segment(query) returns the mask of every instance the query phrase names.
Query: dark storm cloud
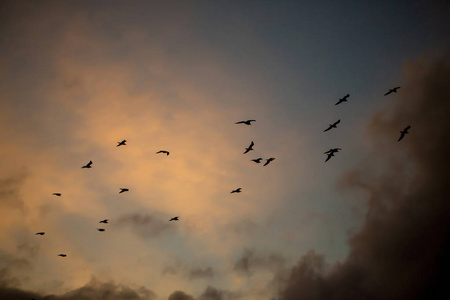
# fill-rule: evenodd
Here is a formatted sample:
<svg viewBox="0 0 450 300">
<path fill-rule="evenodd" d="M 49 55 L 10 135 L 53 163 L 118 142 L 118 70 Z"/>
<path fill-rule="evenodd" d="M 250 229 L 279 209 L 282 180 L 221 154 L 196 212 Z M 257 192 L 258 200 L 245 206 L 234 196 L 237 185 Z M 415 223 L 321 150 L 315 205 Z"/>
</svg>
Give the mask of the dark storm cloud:
<svg viewBox="0 0 450 300">
<path fill-rule="evenodd" d="M 233 269 L 239 272 L 243 272 L 247 275 L 251 275 L 255 270 L 261 270 L 259 269 L 269 270 L 275 272 L 283 268 L 285 263 L 285 259 L 280 255 L 276 254 L 264 255 L 256 252 L 252 250 L 246 249 L 242 255 L 235 263 Z"/>
<path fill-rule="evenodd" d="M 159 236 L 164 233 L 173 230 L 173 223 L 168 221 L 168 219 L 163 219 L 159 216 L 155 214 L 141 214 L 135 213 L 133 214 L 128 214 L 120 216 L 113 226 L 118 227 L 129 227 L 140 236 L 146 238 L 151 238 Z"/>
<path fill-rule="evenodd" d="M 406 64 L 404 69 L 406 78 L 399 93 L 390 100 L 394 102 L 386 111 L 373 115 L 368 127 L 374 149 L 370 157 L 355 169 L 347 174 L 339 184 L 347 188 L 364 190 L 369 198 L 367 215 L 362 229 L 349 240 L 351 251 L 346 261 L 326 272 L 323 257 L 313 253 L 303 257 L 287 276 L 285 285 L 278 297 L 284 300 L 305 299 L 436 299 L 440 293 L 447 294 L 447 283 L 450 267 L 450 189 L 449 179 L 450 161 L 447 157 L 450 152 L 450 85 L 450 57 L 448 53 L 437 61 L 431 62 L 424 57 L 413 63 Z M 399 131 L 411 124 L 411 133 L 398 143 Z"/>
<path fill-rule="evenodd" d="M 175 291 L 169 296 L 168 300 L 196 300 L 193 297 L 181 291 Z"/>
<path fill-rule="evenodd" d="M 13 288 L 6 286 L 0 286 L 0 299 L 5 300 L 29 300 L 33 298 L 35 299 L 50 300 L 151 300 L 156 299 L 156 295 L 152 291 L 142 287 L 135 289 L 122 285 L 117 285 L 111 282 L 100 282 L 96 280 L 93 280 L 81 288 L 73 290 L 61 295 L 40 295 L 36 293 L 25 291 L 17 288 Z"/>
</svg>

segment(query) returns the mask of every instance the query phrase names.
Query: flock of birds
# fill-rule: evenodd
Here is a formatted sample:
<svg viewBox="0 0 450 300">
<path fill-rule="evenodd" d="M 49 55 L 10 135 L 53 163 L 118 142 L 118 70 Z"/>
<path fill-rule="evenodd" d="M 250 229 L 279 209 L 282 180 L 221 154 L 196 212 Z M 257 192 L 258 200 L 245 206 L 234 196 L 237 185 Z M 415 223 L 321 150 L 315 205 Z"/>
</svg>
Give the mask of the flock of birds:
<svg viewBox="0 0 450 300">
<path fill-rule="evenodd" d="M 331 149 L 323 153 L 327 155 L 325 162 L 327 162 L 333 155 L 343 149 L 339 148 L 331 148 Z M 398 142 L 403 139 L 405 135 L 409 133 L 408 131 L 411 127 L 409 124 L 404 130 L 400 131 L 400 136 L 398 140 Z M 340 122 L 340 119 L 333 123 L 334 124 L 329 124 L 329 127 L 324 130 L 324 132 L 328 131 L 334 128 L 337 128 L 337 124 L 341 123 Z M 344 98 L 340 98 L 338 102 L 334 105 L 338 105 L 344 102 L 347 102 L 349 97 L 350 97 L 350 94 L 348 94 L 343 97 Z M 383 95 L 386 96 L 392 93 L 396 93 L 399 88 L 400 90 L 400 87 L 396 87 L 391 89 L 386 93 Z"/>
<path fill-rule="evenodd" d="M 332 148 L 329 150 L 323 153 L 327 155 L 325 162 L 331 159 L 334 155 L 336 153 L 343 149 L 339 148 Z M 401 141 L 408 132 L 408 130 L 412 127 L 408 125 L 404 130 L 400 131 L 400 136 L 398 141 Z M 334 128 L 340 123 L 340 119 L 335 122 L 328 125 L 330 126 L 323 131 L 326 132 Z M 253 125 L 251 124 L 257 120 L 247 120 L 236 122 L 235 124 Z M 252 151 L 255 144 L 252 140 L 250 144 L 242 154 L 246 154 L 251 151 Z M 338 105 L 344 102 L 347 102 L 351 94 L 347 94 L 334 105 Z M 276 159 L 274 157 L 266 158 L 266 162 L 262 166 L 266 166 Z M 384 95 L 386 96 L 392 93 L 396 93 L 400 87 L 396 87 L 390 90 Z M 90 160 L 87 164 L 81 167 L 88 169 L 92 168 L 93 162 Z M 169 157 L 170 152 L 165 150 L 160 150 L 155 154 L 165 154 Z M 242 188 L 236 188 L 229 193 L 242 193 Z M 125 140 L 121 140 L 123 141 L 118 142 L 116 147 L 123 146 L 127 145 Z M 255 159 L 250 160 L 256 163 L 260 164 L 263 159 L 260 157 Z M 119 194 L 130 191 L 128 188 L 119 188 L 120 190 Z M 176 216 L 169 219 L 169 221 L 179 221 L 179 216 Z M 103 220 L 99 221 L 99 223 L 104 224 L 108 224 L 108 218 Z M 45 232 L 38 232 L 34 235 L 38 235 L 42 236 L 45 235 Z M 60 197 L 63 195 L 60 193 L 53 193 L 54 196 Z M 61 253 L 56 256 L 65 257 L 68 255 L 67 254 Z M 96 228 L 100 232 L 104 232 L 106 228 Z"/>
</svg>

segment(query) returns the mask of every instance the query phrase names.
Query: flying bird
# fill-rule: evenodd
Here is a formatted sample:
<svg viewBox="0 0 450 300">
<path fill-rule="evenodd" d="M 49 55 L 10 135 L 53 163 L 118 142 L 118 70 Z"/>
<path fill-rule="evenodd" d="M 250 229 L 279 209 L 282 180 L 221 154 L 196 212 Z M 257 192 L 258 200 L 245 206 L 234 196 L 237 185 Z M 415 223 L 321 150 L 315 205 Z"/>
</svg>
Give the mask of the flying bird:
<svg viewBox="0 0 450 300">
<path fill-rule="evenodd" d="M 124 192 L 128 192 L 130 190 L 127 188 L 120 188 L 121 192 L 120 190 L 119 194 Z"/>
<path fill-rule="evenodd" d="M 90 161 L 89 160 L 89 164 L 88 162 L 85 166 L 82 166 L 82 168 L 92 168 L 92 163 L 94 162 Z"/>
<path fill-rule="evenodd" d="M 126 145 L 126 142 L 128 141 L 124 140 L 120 142 L 116 142 L 119 144 L 115 147 L 123 146 L 121 145 Z"/>
<path fill-rule="evenodd" d="M 242 124 L 251 125 L 251 121 L 252 122 L 257 120 L 247 120 L 245 121 L 241 121 L 234 123 L 237 124 Z"/>
<path fill-rule="evenodd" d="M 99 223 L 103 223 L 108 224 L 108 219 L 103 220 L 99 221 Z"/>
<path fill-rule="evenodd" d="M 329 124 L 329 127 L 323 131 L 325 132 L 332 129 L 333 128 L 337 128 L 337 124 L 341 123 L 340 122 L 340 118 L 339 120 L 332 124 Z"/>
<path fill-rule="evenodd" d="M 59 193 L 54 193 L 51 195 L 60 196 L 63 194 Z"/>
<path fill-rule="evenodd" d="M 258 159 L 253 159 L 250 161 L 254 161 L 256 163 L 261 163 L 262 158 L 256 158 Z"/>
<path fill-rule="evenodd" d="M 401 135 L 399 139 L 398 138 L 398 142 L 403 139 L 405 135 L 409 133 L 408 131 L 411 127 L 412 126 L 408 126 L 402 131 L 400 131 Z"/>
<path fill-rule="evenodd" d="M 234 190 L 229 193 L 240 193 L 242 188 L 238 188 Z"/>
<path fill-rule="evenodd" d="M 383 95 L 386 96 L 392 93 L 396 93 L 397 91 L 400 87 L 396 87 L 392 89 L 391 89 L 385 94 Z"/>
<path fill-rule="evenodd" d="M 341 150 L 341 148 L 333 148 L 329 150 L 324 153 L 325 154 L 327 154 L 328 155 L 326 160 L 324 161 L 327 162 L 333 155 L 334 157 L 334 153 L 339 152 L 337 151 Z"/>
<path fill-rule="evenodd" d="M 102 228 L 97 228 L 98 231 L 103 232 L 106 230 Z"/>
<path fill-rule="evenodd" d="M 272 161 L 276 159 L 272 157 L 268 159 L 266 159 L 266 162 L 263 166 L 269 165 L 268 164 Z"/>
<path fill-rule="evenodd" d="M 347 102 L 349 100 L 347 100 L 350 95 L 348 94 L 346 95 L 342 98 L 338 99 L 340 100 L 334 105 L 337 105 L 343 102 Z"/>
<path fill-rule="evenodd" d="M 163 153 L 165 153 L 168 157 L 169 153 L 170 152 L 163 150 L 159 150 L 161 151 L 156 152 L 156 154 Z"/>
<path fill-rule="evenodd" d="M 45 232 L 38 232 L 34 235 L 45 235 Z"/>
<path fill-rule="evenodd" d="M 254 143 L 252 140 L 251 143 L 249 147 L 244 149 L 246 149 L 246 151 L 242 154 L 245 154 L 252 150 L 255 150 L 253 149 Z"/>
<path fill-rule="evenodd" d="M 172 218 L 168 221 L 178 221 L 179 219 L 179 217 L 177 216 Z"/>
<path fill-rule="evenodd" d="M 65 257 L 68 255 L 64 254 L 59 254 L 56 256 Z"/>
</svg>

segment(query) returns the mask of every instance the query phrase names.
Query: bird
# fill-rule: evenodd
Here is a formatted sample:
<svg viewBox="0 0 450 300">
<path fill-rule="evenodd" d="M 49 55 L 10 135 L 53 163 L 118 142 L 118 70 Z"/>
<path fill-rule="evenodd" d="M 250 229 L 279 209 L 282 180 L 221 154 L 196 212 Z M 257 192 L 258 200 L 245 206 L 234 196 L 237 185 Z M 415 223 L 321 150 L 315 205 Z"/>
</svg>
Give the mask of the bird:
<svg viewBox="0 0 450 300">
<path fill-rule="evenodd" d="M 276 159 L 272 157 L 268 159 L 266 159 L 266 162 L 263 166 L 269 165 L 268 164 L 272 161 Z"/>
<path fill-rule="evenodd" d="M 124 140 L 120 142 L 116 142 L 119 144 L 115 147 L 123 146 L 121 145 L 126 145 L 126 142 L 128 141 Z"/>
<path fill-rule="evenodd" d="M 238 188 L 236 189 L 231 191 L 230 193 L 240 193 L 242 188 Z"/>
<path fill-rule="evenodd" d="M 120 190 L 119 194 L 125 192 L 129 191 L 129 189 L 127 188 L 120 188 L 121 192 Z"/>
<path fill-rule="evenodd" d="M 59 193 L 54 193 L 51 195 L 60 196 L 63 194 Z"/>
<path fill-rule="evenodd" d="M 82 168 L 92 168 L 92 163 L 94 162 L 90 161 L 89 160 L 89 164 L 88 162 L 85 166 L 82 166 Z"/>
<path fill-rule="evenodd" d="M 59 254 L 56 256 L 65 257 L 68 255 L 64 254 Z"/>
<path fill-rule="evenodd" d="M 38 232 L 34 235 L 45 235 L 45 232 Z"/>
<path fill-rule="evenodd" d="M 400 87 L 396 87 L 392 89 L 391 89 L 385 94 L 383 95 L 386 96 L 394 92 L 395 94 Z"/>
<path fill-rule="evenodd" d="M 106 230 L 102 228 L 97 228 L 98 231 L 103 232 Z"/>
<path fill-rule="evenodd" d="M 163 153 L 165 153 L 168 157 L 169 153 L 170 152 L 163 150 L 159 150 L 161 151 L 156 152 L 156 154 Z"/>
<path fill-rule="evenodd" d="M 349 100 L 347 100 L 350 95 L 348 94 L 346 95 L 342 98 L 338 99 L 340 100 L 334 105 L 337 105 L 343 102 L 347 102 Z"/>
<path fill-rule="evenodd" d="M 178 221 L 179 219 L 179 217 L 177 216 L 172 218 L 168 221 Z"/>
<path fill-rule="evenodd" d="M 325 154 L 327 154 L 328 155 L 326 160 L 324 161 L 327 162 L 333 155 L 334 157 L 334 153 L 339 152 L 337 151 L 341 150 L 341 148 L 333 148 L 329 150 L 324 153 Z"/>
<path fill-rule="evenodd" d="M 256 163 L 261 163 L 262 158 L 256 158 L 258 159 L 253 159 L 250 161 L 254 161 Z"/>
<path fill-rule="evenodd" d="M 340 118 L 339 120 L 332 124 L 329 124 L 329 127 L 323 131 L 325 132 L 332 129 L 333 128 L 337 128 L 337 127 L 336 125 L 340 123 Z"/>
<path fill-rule="evenodd" d="M 398 138 L 398 142 L 403 139 L 405 135 L 409 133 L 408 131 L 411 127 L 412 126 L 408 126 L 402 131 L 400 131 L 401 135 L 399 139 Z"/>
<path fill-rule="evenodd" d="M 246 151 L 242 154 L 245 154 L 252 150 L 255 150 L 253 149 L 254 143 L 252 140 L 251 143 L 249 147 L 244 149 L 246 149 Z"/>
<path fill-rule="evenodd" d="M 241 121 L 234 123 L 237 124 L 242 124 L 251 125 L 251 121 L 252 122 L 257 120 L 247 120 L 245 121 Z"/>
<path fill-rule="evenodd" d="M 99 223 L 103 223 L 108 224 L 108 219 L 104 219 L 104 220 L 99 221 Z"/>
</svg>

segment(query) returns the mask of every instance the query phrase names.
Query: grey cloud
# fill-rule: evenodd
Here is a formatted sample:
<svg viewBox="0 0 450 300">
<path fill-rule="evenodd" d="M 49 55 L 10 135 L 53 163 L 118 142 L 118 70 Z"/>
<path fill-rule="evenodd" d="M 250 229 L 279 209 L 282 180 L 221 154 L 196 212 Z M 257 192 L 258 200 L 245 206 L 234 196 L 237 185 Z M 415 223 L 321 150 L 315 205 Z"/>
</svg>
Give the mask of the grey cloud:
<svg viewBox="0 0 450 300">
<path fill-rule="evenodd" d="M 301 259 L 280 284 L 285 284 L 278 295 L 280 300 L 309 299 L 340 299 L 344 300 L 361 299 L 436 299 L 448 292 L 447 281 L 450 264 L 450 186 L 448 178 L 450 162 L 447 158 L 450 151 L 450 84 L 450 52 L 437 61 L 431 62 L 424 57 L 404 67 L 406 79 L 397 95 L 391 99 L 394 103 L 385 111 L 374 115 L 368 125 L 368 129 L 374 149 L 371 155 L 357 167 L 345 175 L 339 183 L 340 187 L 365 190 L 369 198 L 368 209 L 362 229 L 348 240 L 351 250 L 347 259 L 327 272 L 322 256 L 311 253 Z M 411 133 L 398 143 L 399 131 L 411 124 Z"/>
<path fill-rule="evenodd" d="M 25 208 L 25 205 L 23 201 L 20 196 L 20 187 L 23 183 L 26 177 L 23 173 L 19 175 L 13 176 L 6 178 L 0 180 L 0 207 L 2 206 L 6 209 L 16 209 L 23 212 Z"/>
<path fill-rule="evenodd" d="M 188 275 L 189 279 L 195 279 L 208 278 L 212 278 L 214 277 L 214 273 L 212 268 L 211 267 L 207 267 L 205 268 L 194 268 L 190 270 L 189 271 Z"/>
<path fill-rule="evenodd" d="M 242 272 L 250 276 L 254 271 L 263 269 L 264 270 L 269 270 L 275 272 L 283 268 L 285 264 L 285 260 L 282 256 L 278 254 L 274 254 L 266 255 L 258 253 L 253 250 L 246 249 L 242 255 L 235 263 L 233 269 L 239 272 Z"/>
<path fill-rule="evenodd" d="M 114 227 L 118 227 L 129 226 L 135 232 L 140 236 L 146 238 L 153 238 L 161 235 L 162 234 L 173 230 L 173 224 L 166 219 L 163 219 L 155 214 L 141 214 L 135 213 L 133 214 L 128 214 L 120 216 L 113 224 Z"/>
<path fill-rule="evenodd" d="M 216 288 L 209 286 L 205 289 L 205 290 L 198 298 L 198 300 L 233 300 L 241 298 L 241 295 L 238 293 L 225 290 L 216 289 Z"/>
<path fill-rule="evenodd" d="M 193 297 L 181 291 L 175 291 L 169 296 L 168 300 L 196 300 Z"/>
</svg>

